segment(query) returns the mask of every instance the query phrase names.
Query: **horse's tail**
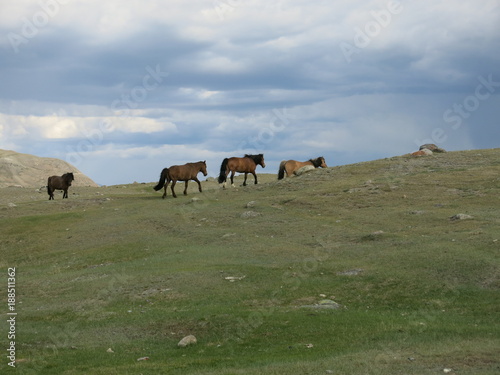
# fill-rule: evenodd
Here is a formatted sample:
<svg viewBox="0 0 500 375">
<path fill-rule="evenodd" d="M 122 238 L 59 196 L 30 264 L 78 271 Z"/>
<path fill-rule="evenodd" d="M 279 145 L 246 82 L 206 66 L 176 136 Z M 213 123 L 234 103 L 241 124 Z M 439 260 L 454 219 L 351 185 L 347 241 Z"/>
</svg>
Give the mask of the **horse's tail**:
<svg viewBox="0 0 500 375">
<path fill-rule="evenodd" d="M 168 172 L 168 168 L 164 168 L 161 173 L 160 178 L 158 183 L 154 188 L 155 191 L 162 189 L 165 184 L 165 182 L 170 180 L 169 174 Z"/>
<path fill-rule="evenodd" d="M 51 179 L 49 176 L 47 183 L 47 192 L 50 198 L 51 194 L 52 196 L 51 183 Z"/>
<path fill-rule="evenodd" d="M 218 182 L 221 183 L 225 182 L 227 179 L 227 167 L 229 159 L 227 158 L 225 158 L 222 163 L 221 165 L 220 174 L 218 178 Z"/>
<path fill-rule="evenodd" d="M 286 161 L 282 161 L 280 164 L 278 174 L 278 179 L 280 180 L 284 178 L 285 172 Z"/>
</svg>

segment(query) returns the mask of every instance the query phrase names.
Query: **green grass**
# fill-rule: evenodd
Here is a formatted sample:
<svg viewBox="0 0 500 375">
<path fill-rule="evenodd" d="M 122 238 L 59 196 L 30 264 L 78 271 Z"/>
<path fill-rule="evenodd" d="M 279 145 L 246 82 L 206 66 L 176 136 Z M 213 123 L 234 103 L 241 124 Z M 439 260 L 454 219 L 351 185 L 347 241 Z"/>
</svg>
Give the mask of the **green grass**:
<svg viewBox="0 0 500 375">
<path fill-rule="evenodd" d="M 15 200 L 17 207 L 0 209 L 1 268 L 16 267 L 18 322 L 16 328 L 17 372 L 39 374 L 320 374 L 437 374 L 450 367 L 454 374 L 493 374 L 499 371 L 500 328 L 498 322 L 500 299 L 499 224 L 500 150 L 475 150 L 421 158 L 399 157 L 315 171 L 300 177 L 276 181 L 276 176 L 260 174 L 260 185 L 221 190 L 215 182 L 204 182 L 204 194 L 191 187 L 187 197 L 161 199 L 149 183 L 99 188 L 74 188 L 68 200 L 47 201 L 44 195 L 35 200 L 28 191 L 6 199 Z M 344 306 L 337 310 L 309 308 L 326 297 Z M 198 344 L 180 350 L 178 340 L 190 334 L 197 336 Z M 474 216 L 469 220 L 451 221 L 450 217 L 461 212 Z M 245 211 L 256 211 L 260 216 L 242 218 Z M 6 338 L 5 319 L 0 328 Z M 231 283 L 226 277 L 240 278 Z M 358 270 L 353 276 L 344 272 Z M 9 368 L 4 360 L 2 371 Z M 245 206 L 255 200 L 255 207 Z"/>
</svg>

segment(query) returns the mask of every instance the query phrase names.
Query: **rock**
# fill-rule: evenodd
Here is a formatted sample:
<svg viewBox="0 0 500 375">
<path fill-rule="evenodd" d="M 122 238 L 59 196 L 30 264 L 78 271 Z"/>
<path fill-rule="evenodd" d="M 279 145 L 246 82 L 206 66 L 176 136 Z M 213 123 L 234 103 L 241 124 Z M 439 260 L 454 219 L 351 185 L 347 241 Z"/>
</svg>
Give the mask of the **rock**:
<svg viewBox="0 0 500 375">
<path fill-rule="evenodd" d="M 347 276 L 354 276 L 359 274 L 363 272 L 363 269 L 354 269 L 345 271 L 339 272 L 337 272 L 336 275 Z"/>
<path fill-rule="evenodd" d="M 13 208 L 18 206 L 14 203 L 8 203 L 7 206 Z"/>
<path fill-rule="evenodd" d="M 240 281 L 242 280 L 247 276 L 245 275 L 240 277 L 231 276 L 225 277 L 225 280 L 227 280 L 231 282 Z"/>
<path fill-rule="evenodd" d="M 373 241 L 381 239 L 383 234 L 384 234 L 384 231 L 380 230 L 378 231 L 376 231 L 369 234 L 361 237 L 363 239 L 361 240 L 369 241 Z"/>
<path fill-rule="evenodd" d="M 423 150 L 426 149 L 436 153 L 443 153 L 447 151 L 443 149 L 438 147 L 437 145 L 433 144 L 425 144 L 420 146 L 419 150 Z"/>
<path fill-rule="evenodd" d="M 318 305 L 322 308 L 338 309 L 342 307 L 343 306 L 339 304 L 332 300 L 328 299 L 324 299 L 320 301 Z"/>
<path fill-rule="evenodd" d="M 107 351 L 109 353 L 113 353 L 115 352 L 111 349 L 113 348 L 108 348 Z"/>
<path fill-rule="evenodd" d="M 343 306 L 330 299 L 323 299 L 325 300 L 321 300 L 319 303 L 312 305 L 304 305 L 300 307 L 304 308 L 323 309 L 339 309 L 343 307 Z"/>
<path fill-rule="evenodd" d="M 431 150 L 427 149 L 423 149 L 412 153 L 411 156 L 425 156 L 432 155 L 433 153 Z"/>
<path fill-rule="evenodd" d="M 256 206 L 256 201 L 251 201 L 247 203 L 245 207 L 248 208 L 252 208 Z"/>
<path fill-rule="evenodd" d="M 257 217 L 262 215 L 263 214 L 253 211 L 247 211 L 241 214 L 241 218 L 252 218 Z"/>
<path fill-rule="evenodd" d="M 305 167 L 300 168 L 296 171 L 293 173 L 297 176 L 299 176 L 303 174 L 316 169 L 314 166 L 310 165 L 303 166 Z"/>
<path fill-rule="evenodd" d="M 465 214 L 457 214 L 450 217 L 450 220 L 454 221 L 458 220 L 462 220 L 473 219 L 473 216 Z"/>
<path fill-rule="evenodd" d="M 425 211 L 419 210 L 413 210 L 415 211 L 410 211 L 410 214 L 415 215 L 422 215 L 426 212 Z"/>
<path fill-rule="evenodd" d="M 197 340 L 195 336 L 191 335 L 185 337 L 178 343 L 178 347 L 186 347 L 190 345 L 193 345 L 197 343 Z"/>
<path fill-rule="evenodd" d="M 200 198 L 196 197 L 194 197 L 190 199 L 190 203 L 196 203 L 200 201 Z"/>
</svg>

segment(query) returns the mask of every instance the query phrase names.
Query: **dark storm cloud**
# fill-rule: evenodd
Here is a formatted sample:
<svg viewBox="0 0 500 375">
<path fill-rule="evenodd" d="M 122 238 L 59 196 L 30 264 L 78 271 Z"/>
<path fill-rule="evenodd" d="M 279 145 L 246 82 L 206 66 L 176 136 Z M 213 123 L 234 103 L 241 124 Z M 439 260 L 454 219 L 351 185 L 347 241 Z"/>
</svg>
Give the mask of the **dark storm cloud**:
<svg viewBox="0 0 500 375">
<path fill-rule="evenodd" d="M 209 160 L 209 170 L 216 171 L 222 157 L 256 151 L 265 152 L 268 165 L 273 169 L 282 158 L 306 158 L 323 154 L 332 160 L 331 165 L 365 160 L 413 151 L 420 141 L 430 140 L 447 149 L 498 147 L 500 75 L 500 40 L 498 32 L 500 13 L 497 0 L 474 4 L 424 0 L 419 2 L 339 1 L 334 3 L 295 1 L 274 3 L 257 1 L 226 4 L 198 1 L 188 3 L 172 2 L 122 3 L 91 1 L 62 2 L 48 12 L 40 2 L 25 0 L 6 6 L 0 18 L 0 147 L 78 161 L 80 167 L 99 175 L 101 159 L 123 173 L 119 179 L 102 183 L 125 182 L 133 178 L 121 166 L 124 160 L 138 165 L 147 158 L 177 163 L 195 158 Z M 29 38 L 23 33 L 26 23 L 38 20 L 39 28 Z M 26 39 L 26 43 L 12 46 L 12 32 Z M 482 80 L 491 81 L 489 87 L 477 89 Z M 29 147 L 36 140 L 36 149 Z"/>
</svg>

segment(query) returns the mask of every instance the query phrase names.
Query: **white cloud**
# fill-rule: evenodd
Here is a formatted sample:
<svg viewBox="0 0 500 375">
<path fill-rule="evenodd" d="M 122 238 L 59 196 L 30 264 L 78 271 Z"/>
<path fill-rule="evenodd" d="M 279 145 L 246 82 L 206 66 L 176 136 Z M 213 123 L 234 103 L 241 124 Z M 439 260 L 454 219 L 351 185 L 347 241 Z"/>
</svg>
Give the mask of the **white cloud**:
<svg viewBox="0 0 500 375">
<path fill-rule="evenodd" d="M 73 117 L 53 115 L 43 116 L 34 116 L 8 115 L 0 113 L 0 120 L 3 125 L 5 137 L 37 139 L 35 138 L 56 139 L 83 138 L 89 137 L 97 132 L 106 133 L 116 130 L 127 133 L 142 133 L 149 134 L 157 132 L 169 132 L 173 134 L 177 132 L 177 126 L 170 121 L 163 119 L 155 119 L 143 117 Z"/>
</svg>

